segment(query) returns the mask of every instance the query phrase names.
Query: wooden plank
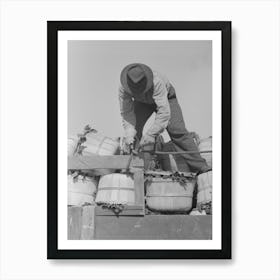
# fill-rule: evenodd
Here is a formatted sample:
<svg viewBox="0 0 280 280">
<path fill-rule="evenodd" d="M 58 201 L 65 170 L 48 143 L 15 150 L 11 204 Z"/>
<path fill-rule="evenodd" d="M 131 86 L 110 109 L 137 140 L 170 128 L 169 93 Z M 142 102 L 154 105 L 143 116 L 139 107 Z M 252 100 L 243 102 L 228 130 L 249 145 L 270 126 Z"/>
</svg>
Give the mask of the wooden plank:
<svg viewBox="0 0 280 280">
<path fill-rule="evenodd" d="M 131 163 L 131 167 L 139 168 L 143 168 L 144 167 L 144 163 L 143 159 L 137 156 L 134 156 L 132 159 Z"/>
<path fill-rule="evenodd" d="M 68 169 L 102 169 L 106 168 L 113 169 L 123 169 L 127 168 L 130 158 L 130 156 L 122 155 L 106 156 L 102 156 L 95 155 L 91 156 L 76 156 L 68 157 Z M 131 162 L 131 167 L 143 167 L 144 165 L 143 161 L 138 158 L 133 157 L 132 161 Z"/>
<path fill-rule="evenodd" d="M 129 206 L 125 206 L 125 208 L 117 215 L 120 216 L 143 216 L 145 213 L 145 211 L 143 211 L 143 205 L 133 205 Z M 95 211 L 95 216 L 117 216 L 112 210 L 104 208 L 101 207 L 103 206 L 96 206 Z"/>
<path fill-rule="evenodd" d="M 178 215 L 147 215 L 143 217 L 123 216 L 118 217 L 110 216 L 96 216 L 95 224 L 96 223 L 95 239 L 104 240 L 116 239 L 117 240 L 212 240 L 212 215 L 202 216 Z"/>
<path fill-rule="evenodd" d="M 95 206 L 85 206 L 83 207 L 82 218 L 81 239 L 84 240 L 92 240 L 94 237 L 94 226 L 95 210 Z"/>
<path fill-rule="evenodd" d="M 144 169 L 147 170 L 149 170 L 151 167 L 152 169 L 151 164 L 153 162 L 154 156 L 150 153 L 144 152 L 142 153 L 143 155 L 144 165 Z"/>
<path fill-rule="evenodd" d="M 140 205 L 142 205 L 143 209 L 143 212 L 145 212 L 145 204 L 144 187 L 144 174 L 143 169 L 139 168 L 134 170 L 134 179 L 135 197 L 135 204 Z"/>
<path fill-rule="evenodd" d="M 82 207 L 74 206 L 68 206 L 68 239 L 71 240 L 77 240 L 81 239 L 82 220 Z"/>
</svg>

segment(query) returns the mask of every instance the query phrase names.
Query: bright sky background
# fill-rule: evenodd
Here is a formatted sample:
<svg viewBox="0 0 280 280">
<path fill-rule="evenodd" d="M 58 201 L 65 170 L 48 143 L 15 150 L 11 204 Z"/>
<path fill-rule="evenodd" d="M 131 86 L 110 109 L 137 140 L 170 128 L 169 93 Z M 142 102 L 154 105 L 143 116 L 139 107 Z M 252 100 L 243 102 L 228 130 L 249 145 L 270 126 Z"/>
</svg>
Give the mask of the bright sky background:
<svg viewBox="0 0 280 280">
<path fill-rule="evenodd" d="M 140 62 L 145 64 L 167 76 L 175 88 L 178 100 L 182 109 L 187 129 L 196 132 L 202 137 L 212 136 L 212 46 L 211 41 L 68 41 L 68 135 L 72 136 L 82 131 L 84 126 L 88 124 L 108 136 L 114 137 L 123 135 L 119 110 L 118 91 L 121 70 L 129 63 Z M 151 124 L 152 118 L 147 125 Z"/>
</svg>

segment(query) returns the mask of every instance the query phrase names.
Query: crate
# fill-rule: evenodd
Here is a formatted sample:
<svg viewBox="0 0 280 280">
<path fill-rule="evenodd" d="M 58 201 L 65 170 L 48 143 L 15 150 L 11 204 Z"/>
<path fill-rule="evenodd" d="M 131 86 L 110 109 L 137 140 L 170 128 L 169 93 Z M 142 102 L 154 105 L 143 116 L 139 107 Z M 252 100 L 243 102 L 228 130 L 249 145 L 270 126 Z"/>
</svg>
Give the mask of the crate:
<svg viewBox="0 0 280 280">
<path fill-rule="evenodd" d="M 123 216 L 118 217 L 110 215 L 95 215 L 96 206 L 86 206 L 82 207 L 78 206 L 68 206 L 68 239 L 71 240 L 153 240 L 212 240 L 212 216 L 210 215 L 205 216 L 173 215 L 160 215 L 132 216 Z"/>
<path fill-rule="evenodd" d="M 186 240 L 195 239 L 212 239 L 212 215 L 202 216 L 176 215 L 145 215 L 144 178 L 144 160 L 134 156 L 130 162 L 130 156 L 118 155 L 113 156 L 78 156 L 68 157 L 68 169 L 74 170 L 99 169 L 110 168 L 120 170 L 126 169 L 129 173 L 133 174 L 135 187 L 135 205 L 125 206 L 124 210 L 117 216 L 113 211 L 94 205 L 79 207 L 68 207 L 68 239 L 73 240 L 123 239 L 148 239 L 152 240 L 157 239 L 182 239 Z M 129 164 L 129 169 L 126 168 Z"/>
</svg>

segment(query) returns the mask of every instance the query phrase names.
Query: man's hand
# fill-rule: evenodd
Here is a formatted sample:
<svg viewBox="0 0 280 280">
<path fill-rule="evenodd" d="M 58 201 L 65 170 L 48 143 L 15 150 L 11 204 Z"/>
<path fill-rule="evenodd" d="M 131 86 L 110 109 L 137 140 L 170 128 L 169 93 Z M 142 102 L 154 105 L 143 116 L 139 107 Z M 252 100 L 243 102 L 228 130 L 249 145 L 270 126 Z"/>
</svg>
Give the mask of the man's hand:
<svg viewBox="0 0 280 280">
<path fill-rule="evenodd" d="M 131 149 L 133 146 L 135 139 L 133 136 L 126 136 L 128 137 L 124 137 L 122 141 L 121 148 L 122 154 L 129 154 L 131 153 Z"/>
<path fill-rule="evenodd" d="M 149 144 L 154 144 L 155 142 L 155 137 L 151 136 L 147 134 L 145 134 L 141 139 L 140 143 L 140 147 L 142 147 Z"/>
<path fill-rule="evenodd" d="M 124 141 L 127 146 L 129 146 L 133 144 L 135 140 L 136 139 L 132 136 L 128 136 L 126 137 L 125 137 Z"/>
</svg>

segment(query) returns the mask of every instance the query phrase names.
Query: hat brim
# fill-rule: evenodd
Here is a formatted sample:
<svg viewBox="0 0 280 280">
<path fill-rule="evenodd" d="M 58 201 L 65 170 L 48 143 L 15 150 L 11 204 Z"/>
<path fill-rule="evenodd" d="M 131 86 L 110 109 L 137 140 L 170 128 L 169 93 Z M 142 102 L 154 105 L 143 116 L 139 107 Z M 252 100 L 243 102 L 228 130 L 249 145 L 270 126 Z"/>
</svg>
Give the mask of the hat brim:
<svg viewBox="0 0 280 280">
<path fill-rule="evenodd" d="M 120 78 L 121 83 L 124 88 L 125 91 L 132 94 L 134 93 L 132 91 L 128 84 L 127 78 L 127 74 L 130 68 L 131 68 L 137 65 L 141 67 L 143 70 L 147 79 L 147 83 L 143 93 L 145 93 L 152 88 L 153 84 L 153 73 L 152 71 L 147 65 L 139 63 L 135 63 L 127 65 L 123 70 L 122 70 Z"/>
</svg>

